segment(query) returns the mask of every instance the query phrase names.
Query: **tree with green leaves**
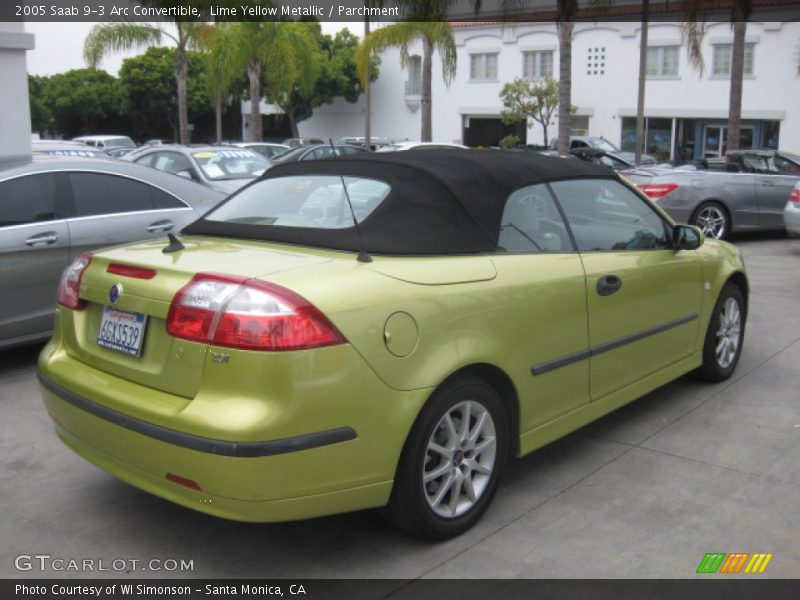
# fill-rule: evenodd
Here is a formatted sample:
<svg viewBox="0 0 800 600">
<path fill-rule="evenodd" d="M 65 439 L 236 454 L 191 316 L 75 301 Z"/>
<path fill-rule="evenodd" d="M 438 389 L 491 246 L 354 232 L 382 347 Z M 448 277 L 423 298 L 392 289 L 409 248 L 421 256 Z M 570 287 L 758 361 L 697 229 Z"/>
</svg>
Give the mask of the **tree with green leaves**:
<svg viewBox="0 0 800 600">
<path fill-rule="evenodd" d="M 214 25 L 198 24 L 197 33 L 198 41 L 203 50 L 206 67 L 206 85 L 209 96 L 215 107 L 215 136 L 218 144 L 222 141 L 223 118 L 222 101 L 229 93 L 237 75 L 237 71 L 233 58 L 236 46 L 235 32 L 229 23 L 218 23 Z"/>
<path fill-rule="evenodd" d="M 94 69 L 77 69 L 54 75 L 49 78 L 43 89 L 43 102 L 52 115 L 53 129 L 63 135 L 69 137 L 106 130 L 113 131 L 119 124 L 119 116 L 121 112 L 121 96 L 118 80 L 105 71 Z"/>
<path fill-rule="evenodd" d="M 46 131 L 52 127 L 52 114 L 44 99 L 45 95 L 45 91 L 49 78 L 45 76 L 36 76 L 28 75 L 28 84 L 30 108 L 31 120 L 31 130 L 45 136 Z"/>
<path fill-rule="evenodd" d="M 374 55 L 378 55 L 383 51 L 391 47 L 399 47 L 402 67 L 406 67 L 410 60 L 409 47 L 416 42 L 421 42 L 423 51 L 422 62 L 421 115 L 421 131 L 420 140 L 426 142 L 432 141 L 432 68 L 434 51 L 439 51 L 442 63 L 442 71 L 445 84 L 449 86 L 457 71 L 457 54 L 455 40 L 450 23 L 441 21 L 427 21 L 425 22 L 400 22 L 382 27 L 369 33 L 356 50 L 356 64 L 362 85 L 366 85 L 367 66 Z"/>
<path fill-rule="evenodd" d="M 313 88 L 304 91 L 300 86 L 294 86 L 290 92 L 278 95 L 276 101 L 287 116 L 294 137 L 299 137 L 298 123 L 312 116 L 314 109 L 324 104 L 331 103 L 336 97 L 341 97 L 350 103 L 355 103 L 365 90 L 356 72 L 355 53 L 359 43 L 359 38 L 346 29 L 340 31 L 334 36 L 323 34 L 318 24 L 309 24 L 309 28 L 316 39 L 321 51 L 320 71 Z M 370 81 L 375 81 L 378 76 L 379 59 L 374 56 L 370 68 Z"/>
<path fill-rule="evenodd" d="M 177 88 L 179 135 L 180 143 L 190 144 L 187 97 L 187 50 L 196 44 L 196 23 L 175 20 L 175 31 L 168 31 L 165 27 L 147 24 L 124 22 L 114 22 L 98 24 L 92 28 L 84 43 L 84 57 L 88 65 L 93 68 L 97 66 L 104 56 L 113 51 L 128 51 L 134 48 L 158 45 L 166 38 L 174 43 L 176 51 L 175 56 L 174 71 Z"/>
<path fill-rule="evenodd" d="M 262 141 L 262 127 L 260 103 L 264 90 L 271 99 L 290 93 L 296 87 L 306 93 L 313 87 L 320 70 L 321 53 L 310 30 L 311 23 L 301 22 L 266 22 L 239 22 L 231 25 L 232 45 L 229 59 L 234 68 L 246 68 L 250 86 L 250 136 L 252 141 Z"/>
<path fill-rule="evenodd" d="M 152 47 L 142 54 L 124 60 L 119 72 L 119 81 L 122 94 L 122 111 L 130 123 L 129 133 L 136 139 L 143 140 L 151 138 L 169 138 L 174 140 L 178 138 L 177 105 L 175 91 L 174 68 L 176 48 Z M 210 109 L 206 89 L 206 75 L 204 58 L 200 53 L 189 51 L 186 56 L 187 68 L 187 87 L 186 94 L 187 112 L 193 120 L 210 119 Z"/>
<path fill-rule="evenodd" d="M 533 80 L 518 78 L 505 84 L 499 94 L 504 107 L 501 113 L 502 122 L 509 124 L 525 121 L 528 126 L 528 120 L 539 123 L 543 129 L 544 146 L 548 146 L 548 127 L 553 124 L 552 119 L 559 106 L 559 82 L 547 76 L 544 80 Z"/>
</svg>

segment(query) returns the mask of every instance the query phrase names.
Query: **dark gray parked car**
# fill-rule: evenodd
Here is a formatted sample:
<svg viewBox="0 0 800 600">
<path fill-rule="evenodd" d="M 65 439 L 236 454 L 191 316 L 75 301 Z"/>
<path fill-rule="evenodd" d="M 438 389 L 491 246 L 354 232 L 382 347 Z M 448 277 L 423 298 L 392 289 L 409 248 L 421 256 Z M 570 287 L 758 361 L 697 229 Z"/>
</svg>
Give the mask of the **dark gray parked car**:
<svg viewBox="0 0 800 600">
<path fill-rule="evenodd" d="M 671 169 L 639 169 L 623 174 L 654 200 L 678 222 L 699 226 L 706 236 L 721 239 L 736 231 L 778 229 L 784 229 L 784 207 L 795 185 L 800 179 L 800 156 L 780 151 L 746 150 L 730 152 L 724 161 L 707 161 L 710 168 L 687 166 Z"/>
<path fill-rule="evenodd" d="M 51 334 L 57 286 L 63 269 L 79 254 L 101 247 L 162 236 L 167 246 L 166 233 L 178 231 L 224 198 L 222 194 L 178 177 L 136 165 L 110 159 L 47 157 L 35 157 L 32 161 L 0 164 L 0 302 L 0 348 L 47 338 Z"/>
</svg>

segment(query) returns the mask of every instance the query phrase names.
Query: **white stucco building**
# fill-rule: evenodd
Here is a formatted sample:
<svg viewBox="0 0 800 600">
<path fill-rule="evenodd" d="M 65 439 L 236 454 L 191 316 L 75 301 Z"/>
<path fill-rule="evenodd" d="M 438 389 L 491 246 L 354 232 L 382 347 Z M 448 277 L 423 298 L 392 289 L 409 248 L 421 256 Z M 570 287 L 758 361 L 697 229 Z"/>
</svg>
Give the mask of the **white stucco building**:
<svg viewBox="0 0 800 600">
<path fill-rule="evenodd" d="M 0 22 L 0 77 L 4 83 L 4 89 L 0 99 L 0 159 L 19 159 L 31 156 L 31 131 L 26 62 L 26 51 L 34 48 L 34 36 L 25 32 L 23 23 Z"/>
<path fill-rule="evenodd" d="M 511 130 L 528 143 L 543 143 L 541 125 L 518 129 L 501 125 L 499 92 L 505 83 L 521 76 L 539 77 L 549 74 L 558 79 L 558 41 L 555 23 L 520 23 L 512 24 L 454 24 L 458 53 L 458 73 L 448 89 L 443 82 L 439 55 L 434 56 L 433 91 L 433 136 L 435 141 L 458 141 L 474 146 L 495 144 Z M 721 153 L 728 113 L 730 56 L 733 34 L 730 23 L 709 23 L 703 45 L 705 69 L 702 75 L 688 63 L 679 23 L 651 23 L 649 29 L 649 74 L 646 87 L 647 151 L 665 158 L 710 156 Z M 640 26 L 638 22 L 615 23 L 578 23 L 575 27 L 572 53 L 574 133 L 603 137 L 626 149 L 634 149 Z M 742 147 L 800 149 L 800 22 L 751 22 L 747 28 L 742 120 Z M 399 52 L 395 48 L 381 55 L 380 77 L 373 85 L 372 136 L 414 140 L 420 137 L 419 88 L 419 63 L 414 60 L 406 69 L 400 67 Z M 300 124 L 301 135 L 328 138 L 364 135 L 364 98 L 354 105 L 341 101 L 316 109 L 314 117 Z M 557 125 L 549 130 L 550 137 L 557 135 Z M 421 55 L 421 45 L 410 54 Z"/>
</svg>

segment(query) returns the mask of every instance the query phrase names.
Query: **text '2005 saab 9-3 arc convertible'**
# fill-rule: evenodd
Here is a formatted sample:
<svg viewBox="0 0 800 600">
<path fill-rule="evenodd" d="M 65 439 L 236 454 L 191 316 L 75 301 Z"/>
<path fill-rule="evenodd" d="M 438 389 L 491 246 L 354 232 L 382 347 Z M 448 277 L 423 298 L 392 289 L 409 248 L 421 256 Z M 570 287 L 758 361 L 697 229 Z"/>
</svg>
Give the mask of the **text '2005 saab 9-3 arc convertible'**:
<svg viewBox="0 0 800 600">
<path fill-rule="evenodd" d="M 181 238 L 122 246 L 80 256 L 65 272 L 58 291 L 56 333 L 38 361 L 41 390 L 59 437 L 80 455 L 123 480 L 171 501 L 217 516 L 244 521 L 281 521 L 379 507 L 398 526 L 425 537 L 444 538 L 462 533 L 479 519 L 493 498 L 505 461 L 532 451 L 692 370 L 711 382 L 731 376 L 741 354 L 749 287 L 739 251 L 725 242 L 704 239 L 698 228 L 675 225 L 665 213 L 608 169 L 579 161 L 512 153 L 444 151 L 347 157 L 277 166 L 185 228 Z"/>
</svg>

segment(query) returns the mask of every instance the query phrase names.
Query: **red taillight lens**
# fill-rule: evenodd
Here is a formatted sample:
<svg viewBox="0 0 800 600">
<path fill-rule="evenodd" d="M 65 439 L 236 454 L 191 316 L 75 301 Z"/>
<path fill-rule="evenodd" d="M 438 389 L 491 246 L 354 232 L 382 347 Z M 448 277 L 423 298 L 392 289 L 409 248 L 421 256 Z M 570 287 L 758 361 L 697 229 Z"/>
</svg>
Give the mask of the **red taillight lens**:
<svg viewBox="0 0 800 600">
<path fill-rule="evenodd" d="M 77 258 L 63 272 L 59 285 L 57 295 L 57 303 L 62 306 L 74 310 L 82 310 L 87 304 L 86 300 L 81 300 L 79 296 L 80 286 L 83 274 L 91 262 L 92 258 L 91 254 L 87 253 L 81 255 Z"/>
<path fill-rule="evenodd" d="M 133 266 L 114 263 L 108 265 L 106 271 L 109 273 L 133 278 L 149 280 L 155 277 L 157 273 L 154 269 Z"/>
<path fill-rule="evenodd" d="M 791 193 L 788 199 L 789 202 L 796 203 L 800 203 L 800 188 L 796 187 L 795 187 Z"/>
<path fill-rule="evenodd" d="M 640 190 L 652 199 L 662 198 L 680 186 L 674 183 L 665 183 L 663 184 L 643 184 L 639 186 Z"/>
<path fill-rule="evenodd" d="M 283 287 L 258 280 L 210 274 L 198 274 L 177 293 L 171 304 L 167 321 L 167 330 L 169 334 L 179 338 L 230 347 L 264 351 L 278 351 L 308 349 L 345 343 L 345 339 L 335 326 L 315 307 L 302 297 Z"/>
</svg>

